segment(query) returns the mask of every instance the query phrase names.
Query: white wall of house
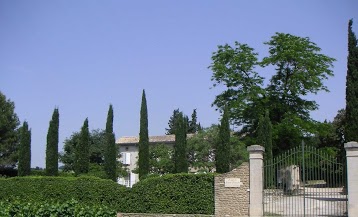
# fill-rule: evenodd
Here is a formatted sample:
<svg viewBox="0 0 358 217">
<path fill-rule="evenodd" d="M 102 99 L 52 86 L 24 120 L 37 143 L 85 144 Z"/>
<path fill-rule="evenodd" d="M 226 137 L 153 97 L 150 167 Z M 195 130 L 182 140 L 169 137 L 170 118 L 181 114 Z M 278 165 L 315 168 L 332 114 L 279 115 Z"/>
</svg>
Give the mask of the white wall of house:
<svg viewBox="0 0 358 217">
<path fill-rule="evenodd" d="M 118 160 L 124 164 L 130 174 L 126 177 L 118 178 L 118 183 L 124 185 L 128 187 L 132 187 L 133 185 L 139 181 L 139 175 L 131 172 L 136 168 L 137 164 L 139 148 L 138 144 L 140 139 L 137 137 L 123 137 L 118 139 L 116 143 L 119 148 L 119 152 L 121 156 Z M 175 135 L 163 135 L 161 136 L 149 136 L 149 144 L 150 146 L 158 144 L 165 144 L 173 148 L 175 141 Z M 188 134 L 187 137 L 193 136 L 193 134 Z"/>
<path fill-rule="evenodd" d="M 131 172 L 135 169 L 137 161 L 138 155 L 138 146 L 136 145 L 125 145 L 121 146 L 120 144 L 119 148 L 119 152 L 121 156 L 119 159 L 127 169 L 129 173 L 128 177 L 123 177 L 118 179 L 118 183 L 124 185 L 128 187 L 132 187 L 139 179 L 138 174 Z"/>
</svg>

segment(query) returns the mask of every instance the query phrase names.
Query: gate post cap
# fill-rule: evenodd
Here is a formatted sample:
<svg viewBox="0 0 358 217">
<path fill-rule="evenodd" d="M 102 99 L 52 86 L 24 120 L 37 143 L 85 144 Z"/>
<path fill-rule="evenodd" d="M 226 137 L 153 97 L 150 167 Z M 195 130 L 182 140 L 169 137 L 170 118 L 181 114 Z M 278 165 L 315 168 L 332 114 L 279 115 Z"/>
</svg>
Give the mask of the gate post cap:
<svg viewBox="0 0 358 217">
<path fill-rule="evenodd" d="M 259 145 L 250 145 L 252 146 L 248 146 L 247 149 L 248 152 L 264 152 L 265 150 L 265 148 Z"/>
<path fill-rule="evenodd" d="M 358 148 L 358 142 L 352 141 L 351 142 L 345 143 L 344 146 L 345 149 L 351 149 Z"/>
</svg>

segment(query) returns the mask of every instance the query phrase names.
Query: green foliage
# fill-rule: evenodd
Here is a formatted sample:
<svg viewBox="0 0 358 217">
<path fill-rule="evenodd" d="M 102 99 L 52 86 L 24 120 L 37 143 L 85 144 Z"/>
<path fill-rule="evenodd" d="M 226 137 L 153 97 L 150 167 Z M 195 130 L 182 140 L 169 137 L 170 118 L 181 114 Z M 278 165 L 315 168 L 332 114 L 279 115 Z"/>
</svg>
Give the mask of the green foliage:
<svg viewBox="0 0 358 217">
<path fill-rule="evenodd" d="M 186 129 L 187 127 L 187 132 L 188 134 L 192 134 L 196 133 L 201 130 L 202 130 L 201 124 L 197 122 L 197 113 L 195 108 L 191 116 L 191 120 L 189 121 L 187 116 L 184 115 L 186 120 L 187 120 Z M 182 113 L 179 109 L 175 109 L 173 112 L 173 113 L 169 120 L 168 125 L 169 128 L 166 128 L 166 135 L 170 135 L 175 134 L 176 121 L 178 117 L 179 114 Z"/>
<path fill-rule="evenodd" d="M 25 120 L 23 124 L 23 125 L 20 129 L 20 134 L 21 132 L 20 139 L 19 158 L 18 170 L 18 174 L 19 176 L 23 176 L 30 175 L 31 169 L 31 130 L 28 129 L 28 124 Z"/>
<path fill-rule="evenodd" d="M 139 179 L 141 179 L 148 175 L 149 171 L 149 146 L 148 125 L 148 121 L 147 104 L 145 92 L 145 90 L 143 90 L 142 95 L 142 99 L 140 113 L 140 123 L 139 144 L 138 163 L 139 175 Z"/>
<path fill-rule="evenodd" d="M 310 118 L 310 112 L 317 109 L 319 105 L 314 101 L 309 101 L 304 97 L 308 94 L 316 94 L 320 91 L 328 91 L 326 86 L 323 83 L 328 77 L 333 75 L 332 69 L 332 63 L 334 59 L 320 53 L 321 49 L 307 38 L 298 37 L 290 34 L 276 33 L 270 41 L 263 43 L 269 46 L 269 55 L 259 61 L 254 49 L 245 44 L 241 44 L 236 41 L 234 48 L 227 44 L 223 46 L 218 46 L 218 51 L 214 52 L 212 58 L 213 62 L 210 66 L 213 72 L 212 78 L 214 86 L 221 85 L 226 86 L 226 90 L 217 96 L 213 104 L 222 109 L 226 104 L 229 108 L 231 121 L 237 125 L 241 125 L 241 135 L 247 137 L 254 137 L 257 127 L 259 114 L 264 114 L 265 110 L 269 110 L 270 120 L 273 126 L 273 150 L 274 154 L 285 150 L 297 145 L 297 141 L 301 140 L 303 136 L 317 133 L 318 125 Z M 264 78 L 255 71 L 256 67 L 275 69 L 276 73 L 271 77 L 266 88 L 264 85 Z"/>
<path fill-rule="evenodd" d="M 188 159 L 190 167 L 200 172 L 212 172 L 215 167 L 215 152 L 214 154 L 215 147 L 218 142 L 218 128 L 215 124 L 212 127 L 204 129 L 191 137 L 187 138 L 188 154 Z"/>
<path fill-rule="evenodd" d="M 30 176 L 44 176 L 46 175 L 45 170 L 31 169 Z M 75 174 L 72 172 L 59 171 L 58 173 L 58 177 L 75 177 Z"/>
<path fill-rule="evenodd" d="M 99 165 L 103 165 L 104 159 L 104 150 L 106 139 L 104 130 L 96 129 L 98 130 L 92 130 L 89 135 L 89 159 L 90 163 Z M 63 152 L 60 152 L 60 161 L 64 164 L 63 166 L 63 170 L 66 171 L 73 171 L 74 169 L 75 154 L 75 150 L 78 145 L 80 141 L 80 132 L 75 132 L 69 137 L 71 138 L 66 138 L 64 142 Z"/>
<path fill-rule="evenodd" d="M 98 178 L 106 179 L 107 177 L 106 173 L 105 172 L 104 167 L 105 166 L 94 163 L 90 163 L 89 166 L 89 170 L 87 174 L 89 176 L 100 177 Z"/>
<path fill-rule="evenodd" d="M 58 202 L 63 203 L 71 199 L 74 199 L 80 203 L 86 205 L 104 205 L 116 210 L 123 210 L 126 205 L 125 199 L 126 195 L 129 195 L 129 189 L 110 180 L 107 180 L 94 177 L 83 176 L 77 177 L 33 177 L 27 176 L 25 177 L 17 177 L 5 179 L 0 179 L 0 186 L 2 186 L 2 191 L 0 191 L 0 201 L 8 200 L 9 201 L 14 201 L 18 200 L 21 202 L 41 202 L 45 201 L 49 203 Z"/>
<path fill-rule="evenodd" d="M 91 131 L 89 135 L 89 168 L 88 175 L 95 176 L 101 178 L 108 178 L 104 170 L 104 155 L 106 143 L 106 134 L 104 130 L 97 129 Z M 70 172 L 74 171 L 75 154 L 75 150 L 80 141 L 80 132 L 74 132 L 71 137 L 66 139 L 64 143 L 65 143 L 63 149 L 64 151 L 60 153 L 60 161 L 64 164 L 62 168 L 64 172 Z M 124 176 L 126 173 L 121 163 L 117 161 L 117 168 L 116 168 L 118 176 Z"/>
<path fill-rule="evenodd" d="M 72 200 L 62 203 L 58 203 L 37 202 L 33 203 L 29 202 L 21 202 L 17 201 L 9 202 L 0 202 L 0 216 L 23 216 L 30 217 L 43 216 L 47 216 L 80 217 L 94 216 L 95 217 L 105 217 L 116 216 L 116 211 L 107 207 L 102 205 L 88 206 L 79 204 L 76 200 Z"/>
<path fill-rule="evenodd" d="M 189 121 L 187 133 L 191 134 L 196 133 L 200 130 L 201 130 L 200 122 L 199 124 L 197 121 L 197 114 L 196 109 L 194 109 L 192 114 L 191 116 L 191 120 Z"/>
<path fill-rule="evenodd" d="M 174 156 L 173 158 L 174 162 L 174 173 L 180 173 L 184 172 L 184 173 L 188 172 L 188 168 L 187 149 L 187 144 L 186 138 L 187 134 L 186 133 L 187 131 L 186 126 L 187 128 L 186 116 L 185 118 L 181 112 L 180 112 L 177 117 L 175 124 L 176 124 L 175 131 L 175 135 Z"/>
<path fill-rule="evenodd" d="M 114 210 L 118 212 L 147 213 L 174 213 L 214 214 L 214 174 L 170 174 L 159 177 L 148 177 L 134 185 L 132 189 L 119 185 L 113 181 L 86 176 L 74 177 L 17 177 L 5 179 L 0 179 L 0 186 L 2 186 L 2 191 L 0 191 L 0 203 L 8 202 L 13 204 L 24 203 L 31 203 L 36 207 L 38 203 L 55 204 L 62 204 L 66 203 L 70 200 L 76 200 L 81 207 L 88 206 L 93 207 L 104 206 L 109 207 L 104 210 Z M 67 208 L 73 208 L 73 205 Z"/>
<path fill-rule="evenodd" d="M 219 128 L 219 139 L 216 147 L 214 148 L 216 149 L 215 154 L 215 162 L 216 172 L 221 173 L 225 173 L 230 171 L 230 158 L 227 156 L 230 156 L 230 135 L 229 114 L 228 109 L 229 108 L 225 107 Z"/>
<path fill-rule="evenodd" d="M 173 153 L 173 149 L 168 146 L 169 145 L 163 144 L 159 144 L 157 145 L 151 145 L 149 148 L 149 173 L 152 174 L 157 174 L 164 175 L 162 174 L 172 173 L 174 170 Z"/>
<path fill-rule="evenodd" d="M 169 120 L 168 124 L 168 128 L 164 129 L 167 131 L 166 134 L 166 135 L 170 135 L 175 134 L 175 130 L 176 122 L 177 117 L 180 112 L 179 109 L 175 109 L 173 112 L 173 113 Z"/>
<path fill-rule="evenodd" d="M 258 144 L 263 146 L 265 149 L 264 156 L 265 154 L 265 159 L 272 159 L 272 126 L 269 115 L 269 111 L 267 109 L 264 116 L 260 116 L 258 125 L 257 136 L 257 142 Z"/>
<path fill-rule="evenodd" d="M 88 122 L 88 118 L 86 118 L 82 127 L 80 134 L 79 144 L 76 147 L 75 155 L 74 170 L 76 175 L 88 173 L 89 169 L 89 135 Z"/>
<path fill-rule="evenodd" d="M 356 36 L 352 29 L 353 20 L 350 20 L 348 26 L 348 60 L 347 65 L 346 90 L 346 120 L 347 120 L 345 128 L 345 137 L 346 141 L 358 141 L 358 82 L 358 49 Z"/>
<path fill-rule="evenodd" d="M 214 214 L 214 178 L 213 174 L 200 174 L 196 175 L 192 174 L 169 174 L 161 177 L 157 177 L 147 178 L 134 185 L 132 189 L 132 198 L 128 202 L 133 205 L 130 206 L 128 212 L 143 213 L 165 213 L 188 214 Z"/>
<path fill-rule="evenodd" d="M 117 154 L 117 150 L 115 142 L 115 136 L 113 132 L 113 109 L 111 104 L 109 107 L 107 118 L 105 134 L 106 139 L 106 143 L 104 155 L 104 169 L 106 173 L 108 179 L 115 181 L 117 180 L 117 160 L 116 162 Z"/>
<path fill-rule="evenodd" d="M 58 108 L 55 108 L 49 126 L 49 128 L 47 136 L 46 157 L 46 174 L 49 176 L 54 176 L 58 175 L 58 156 L 59 126 L 59 112 Z"/>
<path fill-rule="evenodd" d="M 216 125 L 212 125 L 211 127 L 203 129 L 196 134 L 191 137 L 187 139 L 188 149 L 188 159 L 190 167 L 193 168 L 199 172 L 212 172 L 215 167 L 215 147 L 217 147 L 219 143 L 219 127 Z M 235 168 L 239 166 L 243 162 L 248 162 L 248 154 L 245 143 L 242 142 L 238 136 L 232 135 L 230 137 L 230 168 Z"/>
<path fill-rule="evenodd" d="M 17 130 L 20 123 L 16 113 L 15 112 L 15 106 L 13 102 L 6 98 L 6 96 L 0 92 L 0 150 L 0 170 L 3 170 L 5 168 L 9 168 L 11 169 L 15 167 L 18 159 L 17 152 L 19 139 Z"/>
</svg>

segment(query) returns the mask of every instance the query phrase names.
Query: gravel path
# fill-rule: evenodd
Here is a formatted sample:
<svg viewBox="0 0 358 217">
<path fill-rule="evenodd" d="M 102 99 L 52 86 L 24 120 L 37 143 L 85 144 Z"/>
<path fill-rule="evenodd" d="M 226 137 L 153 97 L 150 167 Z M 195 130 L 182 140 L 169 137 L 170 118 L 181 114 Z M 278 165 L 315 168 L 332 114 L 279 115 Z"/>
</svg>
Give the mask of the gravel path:
<svg viewBox="0 0 358 217">
<path fill-rule="evenodd" d="M 336 216 L 345 216 L 347 202 L 346 195 L 342 194 L 342 188 L 306 188 L 305 190 L 306 194 L 304 198 L 303 194 L 291 196 L 287 196 L 276 192 L 271 194 L 266 192 L 264 199 L 264 211 L 267 216 L 275 216 L 274 214 L 278 214 L 276 216 L 304 216 L 304 210 L 307 217 L 308 216 L 327 216 L 331 217 Z"/>
</svg>

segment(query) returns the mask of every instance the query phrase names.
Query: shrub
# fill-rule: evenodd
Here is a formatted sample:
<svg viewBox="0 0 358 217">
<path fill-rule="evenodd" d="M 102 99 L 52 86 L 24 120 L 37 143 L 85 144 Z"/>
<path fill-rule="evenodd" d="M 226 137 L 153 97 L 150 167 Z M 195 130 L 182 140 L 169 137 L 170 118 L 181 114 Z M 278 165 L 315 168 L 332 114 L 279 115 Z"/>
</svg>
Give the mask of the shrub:
<svg viewBox="0 0 358 217">
<path fill-rule="evenodd" d="M 93 206 L 104 205 L 116 211 L 126 213 L 166 213 L 189 214 L 214 214 L 214 174 L 169 174 L 158 177 L 148 177 L 134 185 L 132 189 L 127 188 L 112 181 L 98 178 L 85 176 L 75 177 L 44 177 L 38 176 L 18 177 L 3 179 L 0 178 L 0 201 L 5 201 L 9 202 L 37 204 L 45 202 L 51 204 L 57 204 L 65 203 L 72 199 L 78 201 L 78 204 L 85 206 Z"/>
<path fill-rule="evenodd" d="M 46 176 L 45 171 L 46 170 L 31 170 L 31 171 L 30 175 L 33 176 Z M 58 174 L 59 177 L 75 177 L 75 174 L 70 172 L 59 171 Z"/>
<path fill-rule="evenodd" d="M 116 211 L 105 206 L 88 206 L 79 204 L 76 200 L 71 200 L 64 203 L 48 203 L 44 202 L 26 203 L 22 203 L 18 201 L 6 202 L 0 202 L 0 216 L 25 216 L 29 217 L 46 216 L 57 216 L 70 217 L 74 216 L 78 217 L 87 216 L 103 217 L 116 216 Z"/>
<path fill-rule="evenodd" d="M 161 177 L 149 177 L 133 186 L 131 194 L 127 201 L 130 204 L 128 212 L 145 213 L 166 213 L 189 214 L 214 214 L 214 174 L 200 174 L 196 175 L 192 174 L 169 174 Z"/>
<path fill-rule="evenodd" d="M 17 177 L 5 179 L 0 179 L 0 184 L 1 188 L 0 195 L 0 201 L 8 200 L 9 201 L 19 200 L 21 202 L 64 202 L 73 199 L 77 200 L 79 203 L 87 205 L 96 205 L 101 204 L 117 210 L 121 210 L 121 204 L 125 204 L 125 196 L 129 194 L 129 189 L 110 180 L 106 180 L 94 177 L 88 177 L 84 176 L 80 177 L 42 177 Z"/>
</svg>

